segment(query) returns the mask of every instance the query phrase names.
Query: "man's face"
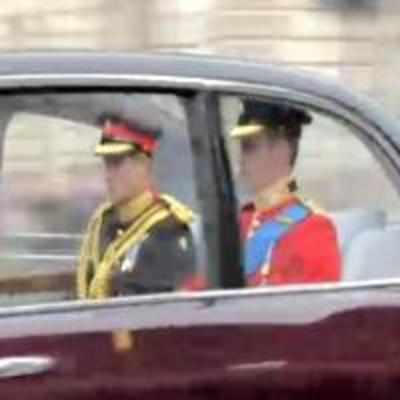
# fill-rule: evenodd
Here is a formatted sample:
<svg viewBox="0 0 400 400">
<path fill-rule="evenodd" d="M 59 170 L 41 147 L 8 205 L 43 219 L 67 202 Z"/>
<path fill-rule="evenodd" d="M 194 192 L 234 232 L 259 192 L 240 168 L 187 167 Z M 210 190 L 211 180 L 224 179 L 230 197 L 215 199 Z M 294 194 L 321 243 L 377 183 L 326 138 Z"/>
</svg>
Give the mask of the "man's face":
<svg viewBox="0 0 400 400">
<path fill-rule="evenodd" d="M 266 135 L 256 135 L 250 137 L 241 139 L 239 143 L 240 147 L 241 161 L 241 173 L 250 189 L 256 193 L 272 185 L 282 178 L 290 174 L 291 170 L 290 163 L 290 151 L 288 142 L 283 139 L 270 140 Z"/>
<path fill-rule="evenodd" d="M 108 156 L 104 157 L 105 175 L 106 184 L 110 200 L 115 205 L 123 204 L 127 202 L 139 195 L 150 186 L 150 166 L 151 160 L 142 155 L 133 156 L 131 155 L 123 155 L 119 156 Z"/>
</svg>

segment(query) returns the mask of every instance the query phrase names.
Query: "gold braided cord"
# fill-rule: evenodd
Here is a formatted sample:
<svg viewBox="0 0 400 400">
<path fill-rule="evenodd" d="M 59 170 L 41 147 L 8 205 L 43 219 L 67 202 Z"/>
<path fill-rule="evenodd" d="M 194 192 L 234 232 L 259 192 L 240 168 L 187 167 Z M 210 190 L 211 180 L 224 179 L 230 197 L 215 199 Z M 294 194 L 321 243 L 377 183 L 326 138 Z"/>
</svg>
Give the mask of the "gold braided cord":
<svg viewBox="0 0 400 400">
<path fill-rule="evenodd" d="M 78 298 L 83 299 L 87 297 L 88 289 L 87 275 L 92 255 L 95 253 L 98 260 L 98 252 L 96 240 L 99 236 L 100 226 L 101 228 L 104 213 L 110 208 L 110 203 L 105 203 L 97 208 L 93 216 L 89 221 L 88 226 L 83 242 L 80 253 L 80 257 L 76 275 L 77 295 Z M 93 258 L 92 261 L 96 261 Z"/>
<path fill-rule="evenodd" d="M 112 283 L 111 281 L 113 269 L 119 265 L 118 262 L 127 251 L 142 241 L 146 236 L 149 229 L 170 215 L 169 211 L 167 209 L 157 207 L 157 209 L 154 213 L 154 208 L 151 216 L 147 216 L 136 223 L 123 235 L 109 247 L 102 261 L 96 270 L 96 274 L 90 285 L 88 296 L 89 298 L 98 299 L 106 298 L 112 296 Z"/>
<path fill-rule="evenodd" d="M 94 298 L 98 299 L 108 297 L 112 295 L 111 281 L 113 269 L 118 267 L 120 261 L 128 250 L 144 240 L 149 230 L 155 225 L 172 214 L 182 223 L 189 225 L 194 220 L 194 214 L 189 208 L 172 197 L 165 194 L 161 196 L 162 202 L 157 202 L 139 217 L 124 234 L 116 238 L 108 247 L 100 263 L 100 237 L 105 213 L 112 206 L 108 203 L 98 208 L 89 223 L 88 229 L 83 242 L 77 276 L 77 293 L 79 298 Z M 88 273 L 88 269 L 91 264 L 94 269 L 94 277 L 91 282 L 87 282 Z"/>
<path fill-rule="evenodd" d="M 99 259 L 100 255 L 99 252 L 101 228 L 103 224 L 104 216 L 105 212 L 109 210 L 110 206 L 111 205 L 108 204 L 101 206 L 97 209 L 89 223 L 87 233 L 84 240 L 81 252 L 80 263 L 78 268 L 77 279 L 78 298 L 84 299 L 85 298 L 89 298 L 89 286 L 90 282 L 87 281 L 88 273 L 88 269 L 91 263 L 95 274 L 98 268 L 100 262 Z M 126 239 L 126 235 L 124 235 L 119 239 Z M 116 240 L 111 244 L 113 245 L 118 240 Z M 142 219 L 136 222 L 140 223 Z"/>
</svg>

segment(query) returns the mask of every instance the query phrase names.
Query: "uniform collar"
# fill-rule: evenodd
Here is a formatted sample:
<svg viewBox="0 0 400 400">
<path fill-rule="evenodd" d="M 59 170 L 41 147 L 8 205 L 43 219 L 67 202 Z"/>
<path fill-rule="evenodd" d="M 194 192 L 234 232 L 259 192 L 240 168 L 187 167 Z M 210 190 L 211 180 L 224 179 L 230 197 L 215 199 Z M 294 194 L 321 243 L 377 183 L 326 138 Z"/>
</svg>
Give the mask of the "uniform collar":
<svg viewBox="0 0 400 400">
<path fill-rule="evenodd" d="M 136 197 L 127 203 L 116 208 L 119 222 L 123 224 L 130 222 L 135 219 L 154 203 L 155 199 L 155 194 L 149 190 Z"/>
<path fill-rule="evenodd" d="M 294 181 L 293 177 L 289 176 L 281 179 L 277 182 L 271 186 L 269 186 L 259 192 L 256 196 L 254 202 L 255 210 L 258 212 L 262 211 L 266 211 L 279 205 L 293 198 L 293 193 L 290 187 L 290 183 Z"/>
</svg>

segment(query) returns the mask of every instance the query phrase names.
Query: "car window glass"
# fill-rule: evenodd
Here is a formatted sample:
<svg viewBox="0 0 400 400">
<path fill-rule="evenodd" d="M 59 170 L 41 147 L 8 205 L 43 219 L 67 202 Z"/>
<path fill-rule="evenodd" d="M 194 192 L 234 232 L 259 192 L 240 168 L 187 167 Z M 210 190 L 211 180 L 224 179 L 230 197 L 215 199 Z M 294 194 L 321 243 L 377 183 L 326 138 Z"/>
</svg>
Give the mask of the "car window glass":
<svg viewBox="0 0 400 400">
<path fill-rule="evenodd" d="M 143 94 L 95 93 L 49 94 L 35 94 L 6 95 L 0 98 L 3 111 L 1 117 L 2 128 L 1 139 L 2 161 L 0 203 L 1 222 L 0 229 L 0 271 L 2 283 L 0 306 L 12 304 L 31 304 L 76 298 L 76 277 L 82 245 L 89 222 L 100 205 L 110 200 L 110 189 L 116 176 L 107 184 L 104 158 L 94 156 L 96 146 L 102 143 L 105 126 L 111 120 L 113 128 L 122 126 L 120 121 L 113 120 L 116 115 L 141 121 L 134 134 L 142 134 L 142 130 L 162 132 L 161 138 L 157 136 L 157 146 L 150 169 L 153 180 L 147 191 L 170 209 L 182 206 L 184 223 L 177 214 L 157 232 L 157 240 L 145 232 L 129 251 L 130 260 L 147 260 L 140 262 L 151 266 L 144 271 L 144 265 L 136 270 L 135 262 L 129 261 L 130 278 L 121 282 L 117 277 L 115 285 L 129 286 L 123 294 L 132 295 L 172 290 L 172 281 L 178 286 L 183 284 L 184 276 L 195 274 L 198 268 L 205 268 L 205 250 L 203 244 L 199 200 L 196 195 L 190 142 L 184 110 L 179 99 L 171 95 Z M 143 169 L 149 167 L 147 155 L 137 157 L 133 181 L 143 179 Z M 127 232 L 131 221 L 136 218 L 133 207 L 129 211 L 127 220 L 114 233 Z M 194 250 L 194 264 L 186 272 L 184 253 Z M 119 222 L 119 212 L 113 210 L 105 219 Z M 128 257 L 126 252 L 121 254 L 114 264 L 122 263 Z M 147 245 L 135 255 L 134 247 L 139 250 L 142 243 Z M 111 295 L 119 295 L 119 289 L 112 289 Z M 189 210 L 193 211 L 194 219 L 189 221 Z M 174 203 L 167 203 L 164 194 Z M 170 253 L 179 260 L 168 257 Z M 107 121 L 101 120 L 105 114 Z M 93 269 L 99 268 L 100 262 Z"/>
<path fill-rule="evenodd" d="M 313 122 L 302 125 L 295 164 L 290 173 L 275 171 L 276 165 L 280 165 L 279 155 L 265 148 L 268 159 L 261 162 L 263 150 L 252 151 L 252 143 L 260 143 L 249 132 L 260 120 L 243 117 L 250 108 L 246 104 L 256 99 L 244 99 L 232 96 L 221 96 L 221 120 L 233 171 L 237 195 L 242 208 L 240 220 L 242 231 L 244 264 L 259 261 L 258 273 L 264 267 L 266 284 L 312 283 L 329 281 L 360 280 L 397 277 L 395 265 L 400 256 L 396 244 L 398 233 L 396 223 L 399 217 L 398 196 L 396 191 L 377 158 L 360 138 L 360 133 L 331 116 L 285 103 L 259 102 L 267 117 L 263 133 L 268 136 L 268 130 L 277 129 L 274 120 L 277 111 L 270 111 L 275 108 L 299 110 L 306 113 Z M 278 182 L 280 177 L 295 181 L 295 196 L 312 211 L 312 218 L 302 221 L 301 211 L 292 208 L 287 192 L 282 193 L 282 185 L 265 184 L 266 190 L 254 190 L 255 181 L 261 181 L 272 174 L 276 174 L 268 182 Z M 332 248 L 326 253 L 324 249 L 324 241 L 332 242 L 332 230 L 324 229 L 329 223 L 336 234 L 337 247 L 340 253 L 340 276 L 325 272 L 328 265 L 338 265 L 337 257 L 332 257 Z M 262 231 L 259 226 L 266 228 L 258 243 L 254 238 Z M 265 255 L 265 243 L 271 242 L 273 246 L 267 247 L 272 255 Z M 233 138 L 235 130 L 245 136 Z M 286 220 L 293 222 L 290 227 L 280 222 Z M 275 156 L 278 164 L 271 163 Z M 383 257 L 381 249 L 386 249 Z"/>
</svg>

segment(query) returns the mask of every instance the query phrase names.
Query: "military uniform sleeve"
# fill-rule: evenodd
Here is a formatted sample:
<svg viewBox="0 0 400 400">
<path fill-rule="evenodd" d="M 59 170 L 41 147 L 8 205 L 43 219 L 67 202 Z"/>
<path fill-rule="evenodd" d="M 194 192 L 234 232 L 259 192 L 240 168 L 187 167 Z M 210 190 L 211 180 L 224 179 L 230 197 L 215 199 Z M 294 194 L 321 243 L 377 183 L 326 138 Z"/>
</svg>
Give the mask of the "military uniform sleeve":
<svg viewBox="0 0 400 400">
<path fill-rule="evenodd" d="M 92 250 L 95 233 L 102 215 L 109 206 L 108 204 L 103 204 L 97 208 L 97 209 L 91 217 L 88 223 L 87 229 L 86 229 L 81 247 L 79 257 L 79 261 L 76 273 L 76 294 L 78 298 L 87 298 L 88 294 L 88 287 L 94 274 L 94 268 L 92 256 Z"/>
<path fill-rule="evenodd" d="M 116 277 L 116 291 L 120 295 L 152 293 L 172 291 L 179 288 L 182 283 L 187 277 L 194 273 L 195 267 L 195 252 L 192 234 L 188 227 L 170 220 L 154 228 L 138 250 L 134 266 L 131 272 L 120 272 Z"/>
<path fill-rule="evenodd" d="M 331 221 L 326 217 L 318 215 L 314 215 L 307 221 L 302 224 L 289 234 L 277 245 L 272 261 L 271 272 L 267 283 L 274 284 L 305 283 L 336 281 L 340 279 L 341 273 L 341 259 L 335 227 Z"/>
</svg>

